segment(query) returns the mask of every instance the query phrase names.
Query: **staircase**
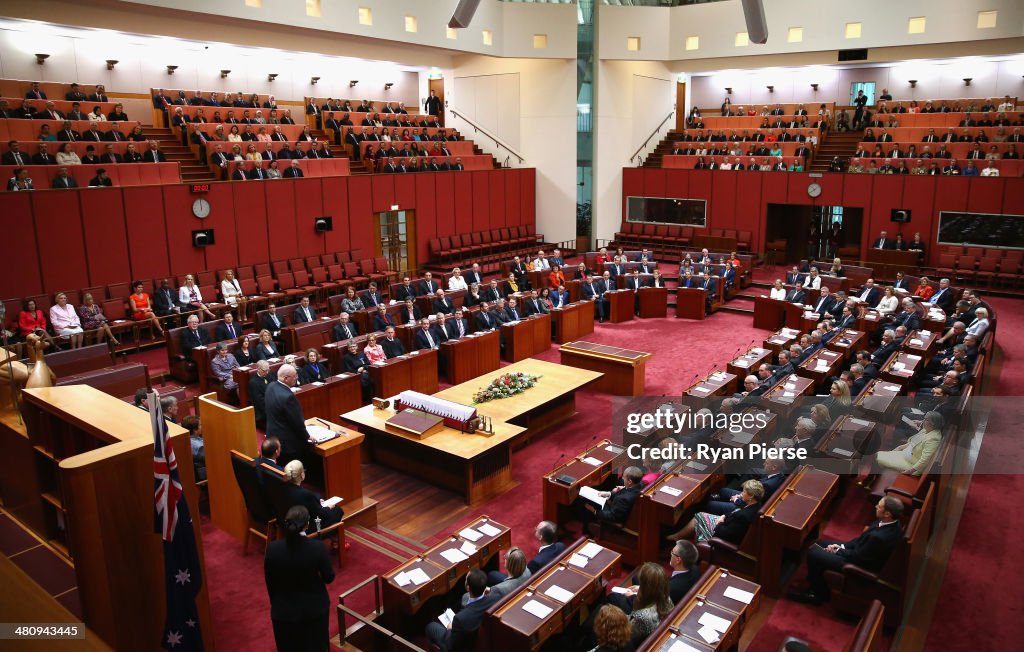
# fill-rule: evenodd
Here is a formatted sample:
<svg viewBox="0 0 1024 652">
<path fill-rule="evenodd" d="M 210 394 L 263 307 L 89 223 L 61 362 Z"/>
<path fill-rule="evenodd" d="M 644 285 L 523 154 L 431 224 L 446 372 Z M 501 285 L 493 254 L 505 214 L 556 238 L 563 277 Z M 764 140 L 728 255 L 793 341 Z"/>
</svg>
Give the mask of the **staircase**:
<svg viewBox="0 0 1024 652">
<path fill-rule="evenodd" d="M 357 176 L 369 174 L 363 163 L 349 156 L 346 152 L 345 146 L 341 145 L 335 145 L 331 135 L 321 129 L 311 129 L 311 133 L 317 141 L 323 141 L 329 143 L 328 149 L 334 157 L 348 158 L 350 162 L 350 175 Z"/>
<path fill-rule="evenodd" d="M 168 162 L 178 162 L 181 179 L 184 183 L 214 181 L 219 179 L 203 164 L 187 146 L 182 145 L 180 139 L 168 128 L 143 127 L 143 133 L 148 140 L 157 141 Z"/>
<path fill-rule="evenodd" d="M 844 171 L 849 160 L 855 152 L 862 136 L 862 132 L 856 131 L 839 132 L 828 131 L 816 151 L 808 172 L 821 173 L 828 172 L 829 165 L 834 157 L 838 157 L 842 161 Z"/>
<path fill-rule="evenodd" d="M 666 155 L 670 154 L 676 142 L 675 137 L 679 132 L 675 130 L 670 130 L 666 137 L 659 142 L 655 149 L 646 158 L 642 167 L 649 168 L 660 168 L 662 163 L 662 157 Z"/>
</svg>

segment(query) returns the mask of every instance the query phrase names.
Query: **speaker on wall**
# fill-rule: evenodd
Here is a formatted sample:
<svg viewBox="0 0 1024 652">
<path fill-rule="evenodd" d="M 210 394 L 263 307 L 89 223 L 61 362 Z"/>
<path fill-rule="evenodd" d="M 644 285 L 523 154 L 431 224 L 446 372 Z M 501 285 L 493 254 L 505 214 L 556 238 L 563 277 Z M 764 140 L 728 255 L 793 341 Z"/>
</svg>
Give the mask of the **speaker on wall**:
<svg viewBox="0 0 1024 652">
<path fill-rule="evenodd" d="M 749 42 L 760 44 L 765 44 L 768 37 L 768 30 L 764 11 L 763 0 L 742 0 L 742 6 L 747 29 Z"/>
<path fill-rule="evenodd" d="M 212 245 L 215 243 L 214 234 L 214 230 L 210 229 L 206 229 L 204 230 L 193 230 L 191 234 L 192 245 L 195 247 L 203 247 Z"/>
<path fill-rule="evenodd" d="M 333 217 L 325 216 L 315 218 L 314 227 L 316 233 L 321 233 L 331 231 L 333 230 Z"/>
<path fill-rule="evenodd" d="M 460 0 L 460 1 L 454 12 L 448 25 L 449 28 L 464 28 L 468 27 L 479 5 L 480 0 Z"/>
<path fill-rule="evenodd" d="M 891 209 L 891 222 L 898 223 L 907 223 L 911 221 L 911 211 L 907 209 Z"/>
</svg>

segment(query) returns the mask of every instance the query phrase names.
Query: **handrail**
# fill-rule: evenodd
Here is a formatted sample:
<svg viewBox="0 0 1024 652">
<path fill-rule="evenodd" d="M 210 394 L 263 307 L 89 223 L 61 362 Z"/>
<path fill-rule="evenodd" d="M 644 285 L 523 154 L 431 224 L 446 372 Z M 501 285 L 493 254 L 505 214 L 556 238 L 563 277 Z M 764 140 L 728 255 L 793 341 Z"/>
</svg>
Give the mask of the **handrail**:
<svg viewBox="0 0 1024 652">
<path fill-rule="evenodd" d="M 459 109 L 452 107 L 447 107 L 446 111 L 461 119 L 473 127 L 475 131 L 480 132 L 492 140 L 495 144 L 509 152 L 517 158 L 520 164 L 524 163 L 525 157 L 519 153 L 504 142 L 468 117 Z"/>
<path fill-rule="evenodd" d="M 630 158 L 631 164 L 642 151 L 646 148 L 652 138 L 659 134 L 662 128 L 667 121 L 675 115 L 675 109 L 667 115 L 632 156 Z"/>
</svg>

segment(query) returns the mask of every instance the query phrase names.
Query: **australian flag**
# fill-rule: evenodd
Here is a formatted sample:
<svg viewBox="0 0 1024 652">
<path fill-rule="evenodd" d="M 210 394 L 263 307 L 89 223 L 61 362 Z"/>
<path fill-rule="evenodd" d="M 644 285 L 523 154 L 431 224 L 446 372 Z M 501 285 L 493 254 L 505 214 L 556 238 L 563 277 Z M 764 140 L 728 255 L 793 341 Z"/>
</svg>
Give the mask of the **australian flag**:
<svg viewBox="0 0 1024 652">
<path fill-rule="evenodd" d="M 171 445 L 167 424 L 162 413 L 159 396 L 155 392 L 149 394 L 148 401 L 154 440 L 154 474 L 155 530 L 163 537 L 165 577 L 166 610 L 164 631 L 161 642 L 163 648 L 176 652 L 200 652 L 204 649 L 195 599 L 202 586 L 202 579 L 198 552 L 191 518 L 181 485 L 176 459 Z"/>
</svg>

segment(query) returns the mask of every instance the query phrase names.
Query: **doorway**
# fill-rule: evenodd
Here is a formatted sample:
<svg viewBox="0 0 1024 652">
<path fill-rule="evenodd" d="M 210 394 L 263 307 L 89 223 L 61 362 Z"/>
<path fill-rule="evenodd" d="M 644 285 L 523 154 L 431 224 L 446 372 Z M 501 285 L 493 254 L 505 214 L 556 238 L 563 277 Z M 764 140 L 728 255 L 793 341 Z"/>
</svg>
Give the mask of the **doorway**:
<svg viewBox="0 0 1024 652">
<path fill-rule="evenodd" d="M 835 206 L 768 204 L 767 211 L 766 241 L 784 240 L 787 244 L 784 262 L 793 263 L 811 256 L 819 260 L 830 260 L 835 257 L 858 259 L 863 219 L 863 208 Z"/>
<path fill-rule="evenodd" d="M 433 91 L 440 101 L 440 112 L 438 118 L 443 126 L 445 123 L 445 110 L 444 87 L 444 78 L 430 78 L 428 81 L 428 92 Z"/>
<path fill-rule="evenodd" d="M 686 129 L 686 121 L 688 114 L 688 110 L 686 104 L 686 82 L 677 81 L 676 104 L 676 131 L 682 131 Z"/>
<path fill-rule="evenodd" d="M 375 215 L 375 254 L 386 258 L 388 265 L 388 269 L 406 273 L 410 270 L 415 270 L 417 266 L 416 254 L 415 221 L 414 211 L 394 211 L 380 212 Z"/>
</svg>

